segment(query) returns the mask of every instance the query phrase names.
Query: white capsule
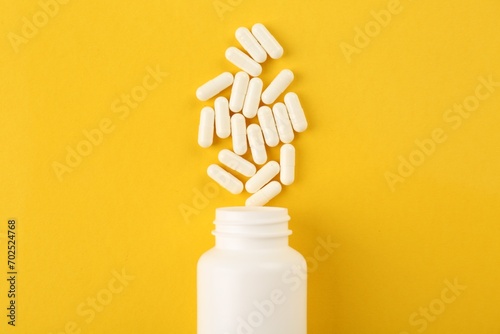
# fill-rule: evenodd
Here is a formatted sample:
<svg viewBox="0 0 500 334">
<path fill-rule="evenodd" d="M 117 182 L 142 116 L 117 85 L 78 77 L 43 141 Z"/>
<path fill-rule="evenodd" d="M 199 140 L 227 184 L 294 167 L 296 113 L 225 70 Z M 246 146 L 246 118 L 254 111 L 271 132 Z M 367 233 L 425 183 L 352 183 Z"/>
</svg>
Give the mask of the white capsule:
<svg viewBox="0 0 500 334">
<path fill-rule="evenodd" d="M 236 154 L 241 155 L 245 154 L 247 150 L 246 126 L 245 117 L 240 114 L 234 114 L 231 118 L 231 128 L 232 138 L 233 150 Z"/>
<path fill-rule="evenodd" d="M 257 192 L 255 193 L 247 199 L 245 205 L 248 206 L 263 206 L 280 193 L 282 189 L 282 187 L 280 183 L 276 181 L 272 181 Z"/>
<path fill-rule="evenodd" d="M 198 143 L 200 146 L 205 148 L 211 146 L 213 142 L 214 128 L 214 110 L 210 107 L 207 106 L 202 109 L 200 114 L 200 118 L 198 136 Z"/>
<path fill-rule="evenodd" d="M 305 116 L 304 111 L 300 103 L 300 101 L 296 93 L 290 92 L 285 95 L 284 100 L 285 104 L 287 108 L 290 120 L 295 131 L 299 132 L 303 132 L 307 129 L 308 123 Z"/>
<path fill-rule="evenodd" d="M 247 177 L 253 176 L 256 172 L 256 168 L 254 164 L 231 151 L 227 149 L 224 149 L 219 152 L 218 157 L 219 161 L 226 166 L 239 173 Z"/>
<path fill-rule="evenodd" d="M 228 100 L 224 97 L 217 97 L 214 104 L 215 110 L 215 125 L 216 133 L 219 138 L 225 138 L 229 137 L 230 133 L 230 117 L 228 105 Z"/>
<path fill-rule="evenodd" d="M 243 107 L 243 115 L 248 118 L 254 118 L 257 113 L 259 107 L 261 94 L 263 85 L 263 81 L 259 78 L 252 78 L 249 83 L 248 88 Z"/>
<path fill-rule="evenodd" d="M 280 95 L 280 94 L 284 92 L 286 88 L 290 85 L 294 78 L 294 75 L 292 71 L 288 69 L 284 69 L 278 74 L 264 91 L 262 94 L 262 101 L 266 104 L 270 104 L 274 102 Z"/>
<path fill-rule="evenodd" d="M 197 98 L 202 101 L 206 101 L 219 93 L 228 87 L 233 83 L 233 76 L 230 72 L 225 72 L 207 82 L 201 86 L 197 89 L 196 94 Z"/>
<path fill-rule="evenodd" d="M 240 50 L 234 47 L 230 47 L 226 50 L 225 55 L 227 60 L 242 70 L 255 77 L 260 75 L 262 71 L 262 66 L 251 58 L 246 54 Z"/>
<path fill-rule="evenodd" d="M 279 138 L 271 108 L 267 106 L 261 106 L 258 111 L 258 118 L 264 137 L 266 144 L 271 147 L 275 147 L 279 142 Z"/>
<path fill-rule="evenodd" d="M 277 127 L 278 132 L 280 140 L 284 143 L 290 143 L 294 138 L 294 134 L 293 130 L 288 114 L 286 107 L 283 103 L 276 103 L 273 107 L 273 113 Z"/>
<path fill-rule="evenodd" d="M 235 35 L 236 38 L 241 45 L 249 54 L 256 62 L 261 63 L 265 62 L 267 58 L 266 52 L 259 43 L 253 35 L 246 27 L 241 27 L 236 30 Z"/>
<path fill-rule="evenodd" d="M 295 176 L 295 149 L 293 145 L 289 144 L 284 144 L 280 150 L 280 180 L 283 185 L 290 185 L 294 182 Z"/>
<path fill-rule="evenodd" d="M 230 98 L 229 103 L 230 110 L 234 112 L 240 112 L 242 109 L 249 82 L 249 75 L 245 72 L 241 71 L 241 72 L 236 73 L 233 84 Z"/>
<path fill-rule="evenodd" d="M 256 174 L 247 181 L 245 185 L 245 189 L 250 193 L 255 193 L 260 189 L 279 173 L 280 169 L 280 165 L 275 161 L 270 161 L 255 173 Z"/>
<path fill-rule="evenodd" d="M 252 28 L 252 32 L 255 37 L 272 59 L 276 59 L 280 58 L 283 54 L 283 49 L 282 47 L 275 38 L 262 23 L 256 23 Z"/>
<path fill-rule="evenodd" d="M 247 131 L 248 141 L 251 151 L 253 160 L 256 164 L 260 165 L 264 164 L 267 160 L 267 156 L 266 149 L 264 144 L 264 140 L 260 126 L 256 124 L 252 124 L 247 127 Z"/>
<path fill-rule="evenodd" d="M 216 164 L 212 164 L 207 168 L 207 172 L 208 176 L 218 183 L 221 186 L 233 194 L 240 194 L 243 190 L 243 183 L 234 176 L 226 171 L 222 168 Z"/>
</svg>

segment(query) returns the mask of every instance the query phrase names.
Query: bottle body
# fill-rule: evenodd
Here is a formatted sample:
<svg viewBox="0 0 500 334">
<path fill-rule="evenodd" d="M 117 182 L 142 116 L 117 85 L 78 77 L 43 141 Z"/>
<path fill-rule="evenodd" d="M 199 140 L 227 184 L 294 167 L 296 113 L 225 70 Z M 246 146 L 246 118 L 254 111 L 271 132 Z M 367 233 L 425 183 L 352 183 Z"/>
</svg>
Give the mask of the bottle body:
<svg viewBox="0 0 500 334">
<path fill-rule="evenodd" d="M 307 273 L 305 260 L 301 254 L 288 246 L 288 220 L 283 223 L 283 211 L 271 219 L 262 219 L 269 216 L 269 212 L 275 213 L 274 209 L 287 210 L 280 208 L 248 208 L 238 213 L 243 216 L 240 221 L 228 220 L 218 224 L 216 219 L 216 246 L 203 254 L 198 263 L 197 273 L 198 307 L 198 334 L 274 334 L 278 333 L 295 334 L 305 334 L 307 330 L 306 314 L 307 310 Z M 248 210 L 263 210 L 265 214 L 253 215 L 261 219 L 248 219 Z"/>
</svg>

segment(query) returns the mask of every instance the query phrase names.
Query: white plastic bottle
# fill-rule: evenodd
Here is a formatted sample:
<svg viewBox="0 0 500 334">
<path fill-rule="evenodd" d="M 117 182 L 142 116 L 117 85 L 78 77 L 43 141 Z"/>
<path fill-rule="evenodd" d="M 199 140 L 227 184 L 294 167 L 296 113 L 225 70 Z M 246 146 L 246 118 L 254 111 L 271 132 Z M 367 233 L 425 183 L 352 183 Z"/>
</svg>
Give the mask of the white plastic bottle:
<svg viewBox="0 0 500 334">
<path fill-rule="evenodd" d="M 227 207 L 216 209 L 215 229 L 213 233 L 216 239 L 215 247 L 203 254 L 198 262 L 197 277 L 198 319 L 198 334 L 307 334 L 307 269 L 304 257 L 288 245 L 288 236 L 292 233 L 288 228 L 289 217 L 287 208 L 269 207 Z"/>
</svg>

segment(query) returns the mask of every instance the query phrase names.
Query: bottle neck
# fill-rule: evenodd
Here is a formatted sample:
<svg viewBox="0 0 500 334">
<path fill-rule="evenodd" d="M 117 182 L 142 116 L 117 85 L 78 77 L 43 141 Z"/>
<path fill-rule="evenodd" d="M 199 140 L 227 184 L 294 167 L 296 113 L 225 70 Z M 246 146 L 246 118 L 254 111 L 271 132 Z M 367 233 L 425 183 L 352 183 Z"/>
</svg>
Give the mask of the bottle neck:
<svg viewBox="0 0 500 334">
<path fill-rule="evenodd" d="M 288 246 L 288 237 L 259 239 L 253 238 L 224 237 L 216 234 L 216 240 L 215 247 L 223 249 L 254 250 L 263 249 L 280 248 Z"/>
<path fill-rule="evenodd" d="M 216 239 L 216 248 L 247 250 L 253 250 L 288 247 L 288 236 L 292 233 L 288 228 L 289 217 L 286 208 L 264 207 L 230 207 L 216 209 L 216 219 L 214 223 L 216 227 L 213 233 Z"/>
</svg>

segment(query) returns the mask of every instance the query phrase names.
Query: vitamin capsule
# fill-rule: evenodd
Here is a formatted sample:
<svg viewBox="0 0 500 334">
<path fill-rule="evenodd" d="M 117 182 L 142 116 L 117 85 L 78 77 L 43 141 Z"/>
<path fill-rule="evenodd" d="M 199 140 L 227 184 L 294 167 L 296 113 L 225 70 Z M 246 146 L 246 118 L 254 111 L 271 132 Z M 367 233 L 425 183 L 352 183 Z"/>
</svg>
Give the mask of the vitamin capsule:
<svg viewBox="0 0 500 334">
<path fill-rule="evenodd" d="M 286 107 L 283 103 L 276 103 L 273 107 L 273 113 L 277 127 L 278 134 L 280 139 L 283 143 L 290 143 L 294 138 L 294 134 L 293 130 L 288 114 Z"/>
<path fill-rule="evenodd" d="M 247 177 L 253 176 L 256 172 L 256 168 L 254 164 L 231 151 L 227 149 L 224 149 L 219 152 L 218 157 L 219 161 L 226 166 L 239 173 Z"/>
<path fill-rule="evenodd" d="M 290 144 L 284 144 L 280 150 L 280 180 L 283 185 L 290 185 L 294 182 L 295 176 L 295 148 Z"/>
<path fill-rule="evenodd" d="M 215 110 L 215 125 L 216 133 L 219 138 L 225 138 L 229 137 L 230 133 L 230 117 L 228 104 L 228 100 L 224 97 L 217 97 L 214 104 Z"/>
<path fill-rule="evenodd" d="M 240 50 L 234 47 L 230 47 L 226 50 L 225 55 L 227 60 L 242 70 L 255 77 L 260 75 L 262 71 L 262 66 Z"/>
<path fill-rule="evenodd" d="M 243 190 L 243 183 L 234 176 L 226 171 L 222 168 L 216 164 L 212 164 L 207 168 L 207 172 L 208 176 L 218 183 L 221 186 L 233 194 L 240 194 Z"/>
<path fill-rule="evenodd" d="M 206 101 L 219 93 L 228 87 L 233 83 L 233 75 L 228 72 L 224 72 L 218 76 L 202 85 L 197 89 L 196 94 L 197 98 L 202 101 Z"/>
<path fill-rule="evenodd" d="M 253 35 L 246 27 L 241 27 L 236 30 L 235 35 L 236 38 L 241 45 L 256 62 L 261 63 L 265 62 L 267 58 L 266 52 L 259 43 Z"/>
<path fill-rule="evenodd" d="M 283 93 L 288 86 L 290 85 L 294 78 L 294 75 L 292 71 L 288 69 L 284 69 L 278 74 L 264 91 L 262 94 L 262 100 L 265 104 L 269 104 L 274 103 L 281 93 Z"/>
<path fill-rule="evenodd" d="M 269 202 L 269 201 L 280 193 L 282 189 L 282 187 L 280 183 L 276 181 L 272 181 L 247 199 L 245 205 L 248 206 L 262 206 Z"/>
<path fill-rule="evenodd" d="M 264 140 L 260 126 L 256 124 L 250 124 L 247 129 L 248 142 L 251 150 L 253 160 L 256 164 L 260 165 L 264 164 L 267 160 L 267 156 L 266 149 L 264 144 Z"/>
<path fill-rule="evenodd" d="M 275 161 L 270 161 L 255 173 L 256 174 L 247 181 L 245 185 L 245 189 L 250 193 L 255 193 L 260 189 L 279 173 L 280 169 L 280 165 Z"/>
<path fill-rule="evenodd" d="M 256 23 L 252 28 L 252 32 L 255 37 L 272 59 L 276 59 L 280 58 L 283 54 L 283 49 L 282 47 L 275 38 L 262 23 Z"/>
<path fill-rule="evenodd" d="M 279 138 L 271 108 L 267 106 L 261 106 L 258 111 L 258 118 L 264 137 L 266 144 L 271 147 L 275 147 L 279 142 Z"/>
<path fill-rule="evenodd" d="M 240 112 L 242 109 L 249 82 L 249 75 L 245 72 L 241 71 L 241 72 L 236 73 L 233 84 L 230 98 L 229 103 L 230 110 L 234 112 Z"/>
<path fill-rule="evenodd" d="M 231 118 L 231 126 L 232 138 L 233 150 L 236 154 L 241 155 L 245 154 L 247 150 L 246 125 L 245 119 L 243 115 L 239 114 L 234 114 Z"/>
<path fill-rule="evenodd" d="M 304 111 L 301 105 L 298 97 L 296 93 L 290 92 L 285 95 L 284 100 L 285 104 L 287 108 L 290 120 L 294 130 L 298 132 L 302 132 L 306 130 L 308 125 L 307 121 L 305 117 Z"/>
<path fill-rule="evenodd" d="M 259 106 L 260 100 L 263 84 L 262 80 L 259 78 L 252 78 L 249 83 L 248 90 L 245 99 L 243 107 L 243 115 L 248 118 L 254 118 L 257 113 Z"/>
<path fill-rule="evenodd" d="M 210 107 L 207 106 L 202 109 L 200 115 L 200 119 L 198 135 L 198 143 L 201 147 L 205 148 L 211 146 L 213 142 L 214 124 L 214 110 Z"/>
</svg>

